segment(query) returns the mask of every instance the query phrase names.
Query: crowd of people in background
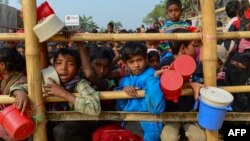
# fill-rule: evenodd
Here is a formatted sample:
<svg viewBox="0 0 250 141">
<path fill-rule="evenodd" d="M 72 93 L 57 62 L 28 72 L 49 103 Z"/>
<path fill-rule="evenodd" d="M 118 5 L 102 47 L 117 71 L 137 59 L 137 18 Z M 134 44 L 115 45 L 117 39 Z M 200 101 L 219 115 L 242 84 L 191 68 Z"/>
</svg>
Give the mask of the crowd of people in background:
<svg viewBox="0 0 250 141">
<path fill-rule="evenodd" d="M 102 111 L 110 111 L 115 110 L 133 112 L 149 112 L 153 114 L 159 114 L 163 112 L 188 112 L 193 110 L 194 102 L 197 98 L 199 89 L 203 86 L 202 54 L 200 53 L 202 49 L 202 40 L 178 41 L 151 41 L 124 42 L 126 41 L 112 41 L 64 42 L 47 42 L 47 46 L 43 49 L 41 54 L 45 55 L 46 60 L 41 60 L 45 66 L 40 66 L 43 69 L 49 66 L 53 66 L 58 74 L 60 79 L 61 85 L 55 83 L 51 80 L 52 84 L 44 85 L 45 92 L 46 96 L 57 96 L 66 99 L 67 102 L 59 103 L 46 104 L 46 109 L 49 110 L 65 111 L 72 110 L 91 115 L 97 116 Z M 68 122 L 47 122 L 49 141 L 89 140 L 98 141 L 116 141 L 125 139 L 129 139 L 137 141 L 175 141 L 188 139 L 190 141 L 206 141 L 205 130 L 195 122 L 189 123 L 137 122 L 89 122 L 72 121 Z M 227 39 L 218 41 L 217 48 L 217 86 L 249 85 L 250 81 L 250 39 Z M 0 75 L 1 89 L 0 94 L 8 94 L 21 100 L 17 104 L 19 109 L 25 109 L 28 105 L 26 92 L 27 88 L 25 76 L 25 65 L 24 61 L 20 63 L 21 59 L 14 60 L 8 55 L 12 55 L 25 58 L 25 43 L 18 41 L 10 41 L 6 42 L 0 42 Z M 163 66 L 169 66 L 179 55 L 190 55 L 196 62 L 196 69 L 190 80 L 185 82 L 194 92 L 194 96 L 181 97 L 178 103 L 171 102 L 165 99 L 159 84 Z M 117 33 L 184 33 L 201 32 L 202 28 L 192 26 L 192 22 L 181 20 L 182 10 L 182 5 L 180 0 L 168 0 L 166 4 L 166 21 L 156 19 L 152 25 L 146 28 L 142 25 L 134 31 L 123 29 Z M 224 28 L 223 32 L 244 31 L 250 31 L 250 8 L 249 3 L 232 0 L 226 4 L 226 14 L 230 20 Z M 233 111 L 240 112 L 250 112 L 250 94 L 241 94 L 239 95 L 234 95 L 234 102 L 232 103 Z M 109 91 L 112 90 L 122 90 L 134 99 L 100 101 L 99 96 L 99 91 Z M 8 141 L 13 140 L 7 136 L 0 125 L 0 138 Z M 107 23 L 106 33 L 115 33 L 113 23 Z M 145 97 L 139 99 L 136 90 L 145 90 Z M 80 93 L 80 97 L 76 97 L 70 94 L 74 92 Z M 24 32 L 18 31 L 10 30 L 9 33 Z M 217 22 L 217 26 L 223 26 L 223 24 Z M 95 28 L 92 33 L 99 33 Z M 0 109 L 5 108 L 0 103 Z M 20 55 L 13 55 L 18 52 Z"/>
</svg>

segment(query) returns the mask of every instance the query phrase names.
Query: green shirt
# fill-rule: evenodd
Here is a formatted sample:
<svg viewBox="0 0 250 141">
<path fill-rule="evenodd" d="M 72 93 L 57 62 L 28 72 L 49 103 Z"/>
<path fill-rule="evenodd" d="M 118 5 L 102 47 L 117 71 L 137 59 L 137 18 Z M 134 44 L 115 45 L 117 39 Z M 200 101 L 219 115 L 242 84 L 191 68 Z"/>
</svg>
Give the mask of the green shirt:
<svg viewBox="0 0 250 141">
<path fill-rule="evenodd" d="M 79 112 L 90 115 L 99 115 L 101 112 L 101 108 L 99 96 L 99 92 L 95 90 L 90 86 L 90 82 L 84 79 L 82 79 L 78 82 L 77 82 L 73 90 L 73 92 L 79 93 L 81 95 L 78 97 L 76 97 L 76 99 L 73 110 Z M 10 91 L 11 93 L 16 90 L 22 90 L 27 92 L 27 84 L 18 84 L 20 85 L 15 85 L 11 86 Z"/>
</svg>

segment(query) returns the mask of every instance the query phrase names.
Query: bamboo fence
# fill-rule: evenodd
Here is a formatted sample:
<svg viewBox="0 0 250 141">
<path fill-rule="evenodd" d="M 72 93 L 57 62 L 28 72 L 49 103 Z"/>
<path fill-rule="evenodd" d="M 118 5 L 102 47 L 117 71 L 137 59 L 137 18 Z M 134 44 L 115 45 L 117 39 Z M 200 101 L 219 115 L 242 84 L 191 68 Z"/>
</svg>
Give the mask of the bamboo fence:
<svg viewBox="0 0 250 141">
<path fill-rule="evenodd" d="M 96 117 L 86 115 L 75 112 L 49 112 L 45 113 L 44 105 L 43 102 L 58 102 L 64 100 L 54 97 L 48 97 L 43 100 L 41 85 L 40 65 L 39 54 L 41 44 L 38 43 L 38 40 L 32 30 L 36 23 L 36 1 L 32 0 L 22 0 L 23 8 L 25 33 L 14 34 L 12 33 L 0 33 L 0 40 L 4 41 L 21 40 L 25 40 L 26 44 L 26 51 L 25 55 L 26 57 L 28 85 L 28 91 L 32 106 L 36 107 L 33 114 L 40 119 L 37 123 L 36 129 L 34 133 L 34 141 L 47 141 L 46 129 L 44 126 L 43 122 L 47 120 L 56 121 L 87 120 L 112 120 L 139 121 L 143 120 L 148 121 L 167 121 L 171 122 L 192 121 L 197 121 L 196 116 L 197 112 L 191 112 L 165 113 L 158 115 L 153 115 L 149 113 L 131 113 L 114 111 L 116 112 L 102 112 L 100 116 Z M 144 33 L 138 34 L 75 34 L 69 39 L 72 41 L 134 41 L 157 40 L 187 40 L 202 39 L 204 48 L 203 51 L 203 61 L 205 84 L 208 86 L 216 86 L 215 76 L 216 74 L 215 70 L 211 70 L 210 68 L 216 68 L 216 39 L 250 38 L 250 32 L 216 33 L 214 5 L 214 1 L 210 0 L 201 0 L 201 7 L 202 29 L 203 29 L 201 33 L 191 33 L 183 34 L 179 33 L 171 34 L 160 33 L 156 34 L 146 34 Z M 228 113 L 225 120 L 230 121 L 250 121 L 250 113 Z M 100 97 L 102 100 L 128 98 L 124 92 L 119 92 L 101 92 Z M 228 86 L 222 88 L 230 92 L 250 92 L 250 86 Z M 218 141 L 218 132 L 210 131 L 206 131 L 208 141 Z M 13 103 L 14 99 L 7 96 L 0 96 L 0 103 Z M 56 35 L 49 40 L 53 41 L 66 41 L 63 35 Z M 183 92 L 183 96 L 191 94 L 191 90 L 186 88 Z M 143 91 L 139 91 L 140 98 L 144 96 Z M 221 9 L 216 12 L 220 12 L 225 9 Z"/>
<path fill-rule="evenodd" d="M 38 118 L 37 119 L 36 129 L 34 132 L 33 137 L 35 141 L 47 141 L 47 138 L 46 129 L 43 123 L 46 121 L 46 117 L 44 104 L 39 103 L 43 103 L 42 90 L 42 81 L 40 69 L 40 48 L 37 37 L 36 36 L 33 31 L 33 27 L 37 24 L 37 15 L 36 0 L 22 0 L 23 16 L 24 27 L 25 33 L 24 32 L 25 42 L 25 50 L 26 64 L 28 87 L 28 92 L 30 99 L 32 107 L 35 107 L 34 105 L 40 105 L 33 109 L 33 115 Z"/>
<path fill-rule="evenodd" d="M 202 39 L 207 36 L 203 32 L 199 33 L 143 33 L 117 34 L 97 33 L 77 33 L 73 35 L 70 39 L 66 39 L 63 35 L 58 34 L 48 40 L 51 41 L 69 41 L 67 40 L 74 41 L 140 41 L 161 40 L 202 40 Z M 249 38 L 250 36 L 250 31 L 241 31 L 239 32 L 218 32 L 216 33 L 216 38 L 218 39 L 232 39 Z M 0 40 L 3 41 L 7 41 L 24 40 L 24 33 L 0 33 Z M 215 37 L 210 37 L 211 40 L 211 38 L 215 38 Z"/>
</svg>

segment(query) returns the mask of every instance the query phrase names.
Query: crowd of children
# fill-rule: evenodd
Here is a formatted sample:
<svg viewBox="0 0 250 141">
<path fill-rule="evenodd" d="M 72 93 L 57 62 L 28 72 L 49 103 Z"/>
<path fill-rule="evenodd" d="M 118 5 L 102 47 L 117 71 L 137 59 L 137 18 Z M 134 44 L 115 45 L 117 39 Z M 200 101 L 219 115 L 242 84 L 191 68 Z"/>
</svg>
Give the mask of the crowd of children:
<svg viewBox="0 0 250 141">
<path fill-rule="evenodd" d="M 50 77 L 51 84 L 43 84 L 44 96 L 59 96 L 68 102 L 54 103 L 46 104 L 46 110 L 51 111 L 67 111 L 72 110 L 97 117 L 103 110 L 114 110 L 130 112 L 149 112 L 153 114 L 160 114 L 163 112 L 188 112 L 193 110 L 194 103 L 199 95 L 199 89 L 203 87 L 202 56 L 200 53 L 202 49 L 202 42 L 199 40 L 183 41 L 161 41 L 129 42 L 77 42 L 68 44 L 60 43 L 48 42 L 47 47 L 41 50 L 41 58 L 47 58 L 41 61 L 42 69 L 51 65 L 55 68 L 60 80 L 60 86 Z M 187 138 L 190 141 L 206 141 L 205 130 L 194 122 L 171 123 L 138 121 L 128 122 L 97 122 L 75 121 L 69 121 L 67 122 L 47 122 L 48 140 L 55 141 L 67 141 L 71 140 L 78 141 L 86 140 L 101 141 L 116 141 L 120 140 L 149 141 L 176 141 Z M 246 39 L 232 40 L 223 40 L 217 47 L 217 85 L 221 86 L 248 85 L 250 76 L 250 40 Z M 1 85 L 0 94 L 10 95 L 16 98 L 14 105 L 23 112 L 29 106 L 29 102 L 27 92 L 27 82 L 25 74 L 24 47 L 23 43 L 18 44 L 6 43 L 11 45 L 4 47 L 0 47 L 0 79 Z M 184 83 L 193 90 L 194 96 L 180 97 L 178 102 L 173 102 L 164 98 L 164 94 L 160 86 L 160 79 L 161 75 L 165 70 L 160 68 L 170 66 L 179 55 L 187 55 L 193 58 L 196 62 L 196 69 L 191 78 Z M 201 28 L 189 28 L 192 26 L 185 21 L 181 20 L 182 8 L 181 0 L 168 0 L 166 4 L 166 15 L 168 20 L 163 24 L 159 23 L 144 32 L 149 33 L 184 33 L 199 32 Z M 232 0 L 227 3 L 226 10 L 227 15 L 231 19 L 225 28 L 223 32 L 240 31 L 246 31 L 250 30 L 250 8 L 249 3 L 244 5 L 238 1 Z M 112 90 L 122 90 L 132 99 L 125 99 L 112 101 L 100 101 L 99 96 L 99 91 L 109 91 Z M 250 97 L 247 93 L 246 94 L 234 95 L 235 100 L 232 105 L 234 111 L 250 111 Z M 2 126 L 0 126 L 0 140 L 12 141 Z M 145 97 L 139 98 L 136 90 L 145 90 Z M 113 33 L 113 24 L 109 22 L 107 33 Z M 0 110 L 2 110 L 8 105 L 0 104 Z M 80 93 L 79 97 L 73 96 L 73 92 Z M 126 33 L 126 30 L 122 30 L 121 33 Z"/>
</svg>

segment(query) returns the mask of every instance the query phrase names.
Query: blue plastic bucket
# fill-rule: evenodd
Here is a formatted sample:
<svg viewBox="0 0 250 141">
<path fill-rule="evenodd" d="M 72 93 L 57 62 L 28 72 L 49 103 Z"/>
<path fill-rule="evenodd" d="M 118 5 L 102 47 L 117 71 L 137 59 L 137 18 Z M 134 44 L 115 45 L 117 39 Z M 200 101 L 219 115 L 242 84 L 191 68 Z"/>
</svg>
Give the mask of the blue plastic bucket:
<svg viewBox="0 0 250 141">
<path fill-rule="evenodd" d="M 226 113 L 229 109 L 230 112 L 232 110 L 231 106 L 226 107 L 222 108 L 220 107 L 216 107 L 209 105 L 205 103 L 200 99 L 199 104 L 198 122 L 198 124 L 202 127 L 206 129 L 213 130 L 219 130 L 221 127 L 225 117 Z"/>
</svg>

